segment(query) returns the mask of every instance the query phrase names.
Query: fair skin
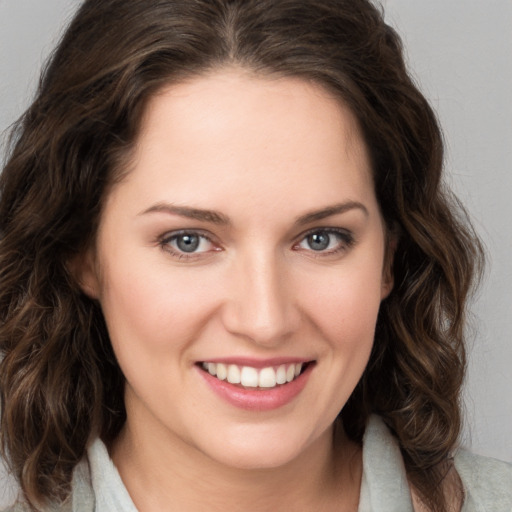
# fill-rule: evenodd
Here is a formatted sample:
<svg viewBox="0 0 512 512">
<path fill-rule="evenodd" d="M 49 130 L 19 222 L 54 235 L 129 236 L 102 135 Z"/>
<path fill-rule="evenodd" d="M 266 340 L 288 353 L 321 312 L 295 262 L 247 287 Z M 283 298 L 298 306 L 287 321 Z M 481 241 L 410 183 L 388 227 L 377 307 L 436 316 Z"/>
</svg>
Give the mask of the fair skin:
<svg viewBox="0 0 512 512">
<path fill-rule="evenodd" d="M 110 453 L 135 504 L 141 512 L 159 510 L 295 510 L 357 510 L 361 473 L 361 449 L 347 440 L 343 432 L 333 433 L 333 422 L 362 375 L 370 354 L 379 305 L 393 285 L 385 265 L 386 231 L 375 195 L 367 151 L 352 113 L 321 87 L 297 79 L 256 77 L 240 70 L 225 69 L 166 88 L 150 100 L 126 177 L 111 190 L 104 208 L 94 250 L 89 251 L 81 264 L 79 278 L 85 293 L 99 300 L 107 322 L 112 344 L 126 381 L 127 422 Z M 262 379 L 256 383 L 230 383 L 222 372 L 232 367 Z M 291 381 L 275 384 L 292 367 Z M 295 376 L 293 366 L 300 363 L 300 375 Z"/>
</svg>

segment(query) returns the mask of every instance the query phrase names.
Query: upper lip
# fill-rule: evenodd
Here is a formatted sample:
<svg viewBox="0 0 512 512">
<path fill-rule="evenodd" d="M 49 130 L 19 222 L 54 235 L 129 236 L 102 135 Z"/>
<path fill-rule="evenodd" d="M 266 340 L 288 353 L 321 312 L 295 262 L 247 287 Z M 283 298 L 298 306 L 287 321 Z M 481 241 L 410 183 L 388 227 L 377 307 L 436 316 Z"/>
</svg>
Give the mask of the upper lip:
<svg viewBox="0 0 512 512">
<path fill-rule="evenodd" d="M 218 358 L 205 359 L 197 363 L 209 362 L 210 363 L 220 363 L 228 365 L 232 364 L 240 366 L 247 366 L 255 368 L 263 368 L 287 364 L 306 363 L 314 361 L 312 358 L 288 357 L 279 357 L 263 359 L 247 357 L 222 357 Z"/>
</svg>

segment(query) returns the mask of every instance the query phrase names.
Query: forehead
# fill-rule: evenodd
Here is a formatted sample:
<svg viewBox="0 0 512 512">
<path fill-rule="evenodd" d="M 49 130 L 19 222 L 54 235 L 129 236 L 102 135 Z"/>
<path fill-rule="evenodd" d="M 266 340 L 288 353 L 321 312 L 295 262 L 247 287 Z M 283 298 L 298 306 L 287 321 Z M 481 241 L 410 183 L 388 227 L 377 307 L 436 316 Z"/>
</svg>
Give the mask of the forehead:
<svg viewBox="0 0 512 512">
<path fill-rule="evenodd" d="M 290 129 L 289 122 L 295 113 L 294 122 L 298 128 L 309 126 L 311 135 L 321 124 L 323 129 L 329 125 L 338 131 L 337 136 L 342 135 L 344 144 L 354 140 L 360 142 L 361 134 L 356 117 L 341 99 L 321 85 L 313 81 L 299 78 L 257 74 L 238 68 L 225 68 L 194 77 L 182 82 L 163 87 L 149 101 L 142 119 L 140 132 L 143 139 L 147 139 L 165 123 L 168 129 L 176 128 L 185 137 L 192 135 L 202 135 L 205 131 L 211 134 L 229 126 L 232 130 L 240 129 L 239 136 L 249 134 L 255 141 L 261 138 L 258 121 L 271 122 L 275 127 L 275 131 L 284 128 Z M 172 126 L 168 125 L 171 121 L 178 124 Z M 269 130 L 268 137 L 273 135 Z"/>
<path fill-rule="evenodd" d="M 140 192 L 160 193 L 162 199 L 216 207 L 235 193 L 243 196 L 248 200 L 264 193 L 263 200 L 273 195 L 276 202 L 281 196 L 303 195 L 303 201 L 311 203 L 313 209 L 319 201 L 334 204 L 345 198 L 339 195 L 363 195 L 373 192 L 373 183 L 367 150 L 354 115 L 342 102 L 321 86 L 298 78 L 280 78 L 256 76 L 236 69 L 227 69 L 165 87 L 150 99 L 143 117 L 127 180 L 134 183 Z M 163 197 L 168 190 L 169 198 Z"/>
</svg>

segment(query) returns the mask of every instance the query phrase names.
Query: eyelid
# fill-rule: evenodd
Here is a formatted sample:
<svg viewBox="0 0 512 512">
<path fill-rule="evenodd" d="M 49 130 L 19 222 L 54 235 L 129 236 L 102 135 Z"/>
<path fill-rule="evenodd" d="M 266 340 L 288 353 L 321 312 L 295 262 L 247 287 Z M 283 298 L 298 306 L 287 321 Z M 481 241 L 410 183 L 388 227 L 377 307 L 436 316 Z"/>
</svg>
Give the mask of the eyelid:
<svg viewBox="0 0 512 512">
<path fill-rule="evenodd" d="M 316 227 L 308 230 L 297 237 L 293 247 L 294 249 L 306 252 L 313 257 L 328 257 L 350 249 L 356 241 L 353 233 L 348 229 L 336 227 Z M 298 247 L 300 243 L 301 243 L 309 236 L 317 233 L 325 233 L 338 235 L 342 240 L 341 246 L 334 249 L 322 251 L 315 251 L 312 249 L 303 249 Z"/>
<path fill-rule="evenodd" d="M 211 233 L 198 228 L 185 228 L 166 232 L 157 238 L 157 244 L 164 250 L 173 256 L 181 260 L 188 260 L 197 259 L 208 255 L 213 252 L 223 251 L 223 248 Z M 346 251 L 351 248 L 355 241 L 353 233 L 349 230 L 345 228 L 320 226 L 322 227 L 312 228 L 300 234 L 294 243 L 292 249 L 303 252 L 307 252 L 311 257 L 328 257 Z M 194 235 L 205 239 L 214 246 L 212 250 L 197 252 L 186 253 L 175 249 L 170 246 L 170 242 L 174 239 L 184 235 Z M 334 249 L 319 251 L 315 251 L 312 249 L 302 249 L 299 246 L 307 237 L 316 233 L 325 233 L 337 235 L 341 240 L 340 245 Z"/>
<path fill-rule="evenodd" d="M 187 228 L 185 229 L 180 229 L 166 232 L 157 238 L 157 243 L 162 249 L 180 260 L 187 259 L 189 260 L 204 257 L 210 253 L 222 250 L 219 243 L 214 238 L 211 234 L 201 229 L 192 228 L 192 229 Z M 214 246 L 213 250 L 198 252 L 192 252 L 190 253 L 182 252 L 170 246 L 170 242 L 178 237 L 184 235 L 194 235 L 205 239 Z"/>
</svg>

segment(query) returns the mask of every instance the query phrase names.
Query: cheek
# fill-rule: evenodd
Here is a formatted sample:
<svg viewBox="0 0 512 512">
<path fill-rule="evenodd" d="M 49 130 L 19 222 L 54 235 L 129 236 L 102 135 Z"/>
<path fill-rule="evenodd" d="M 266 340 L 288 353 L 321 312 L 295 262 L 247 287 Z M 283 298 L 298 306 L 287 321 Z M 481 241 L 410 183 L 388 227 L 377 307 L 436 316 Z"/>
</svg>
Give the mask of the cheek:
<svg viewBox="0 0 512 512">
<path fill-rule="evenodd" d="M 314 400 L 318 407 L 326 413 L 321 417 L 326 421 L 322 425 L 323 429 L 334 420 L 346 403 L 360 379 L 367 365 L 373 345 L 377 317 L 380 305 L 381 275 L 379 262 L 374 265 L 349 265 L 347 260 L 345 267 L 340 266 L 337 270 L 329 275 L 320 273 L 303 278 L 303 287 L 300 292 L 301 297 L 308 297 L 307 301 L 302 301 L 303 317 L 308 319 L 310 345 L 318 348 L 319 370 L 322 393 L 315 392 Z M 310 294 L 305 295 L 308 289 Z"/>
<path fill-rule="evenodd" d="M 215 309 L 215 297 L 211 290 L 216 289 L 203 279 L 192 278 L 190 274 L 165 265 L 139 265 L 136 260 L 110 268 L 106 273 L 108 280 L 104 283 L 101 302 L 114 350 L 129 354 L 133 359 L 147 352 L 157 357 L 167 352 L 172 352 L 185 347 L 193 341 Z"/>
<path fill-rule="evenodd" d="M 319 321 L 321 329 L 329 340 L 343 346 L 355 345 L 355 349 L 365 343 L 372 343 L 374 335 L 375 327 L 380 304 L 380 297 L 376 295 L 370 296 L 365 293 L 357 294 L 347 293 L 343 290 L 338 293 L 330 295 L 329 299 L 325 301 L 324 305 L 318 314 Z"/>
<path fill-rule="evenodd" d="M 376 322 L 381 300 L 382 288 L 381 267 L 378 260 L 376 263 L 363 261 L 355 265 L 347 265 L 336 272 L 328 274 L 312 276 L 304 284 L 302 296 L 309 290 L 308 308 L 310 317 L 320 331 L 333 343 L 348 346 L 352 344 L 358 346 L 365 342 L 372 344 Z"/>
</svg>

